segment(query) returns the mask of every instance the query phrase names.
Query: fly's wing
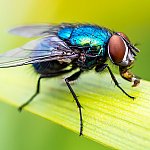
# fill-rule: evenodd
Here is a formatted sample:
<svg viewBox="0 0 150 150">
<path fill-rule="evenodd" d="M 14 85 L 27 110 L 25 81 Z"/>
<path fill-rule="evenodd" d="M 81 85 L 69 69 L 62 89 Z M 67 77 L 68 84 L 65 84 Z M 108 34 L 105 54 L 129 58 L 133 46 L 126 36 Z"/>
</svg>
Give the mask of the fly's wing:
<svg viewBox="0 0 150 150">
<path fill-rule="evenodd" d="M 35 40 L 34 40 L 19 48 L 14 49 L 7 52 L 1 55 L 0 56 L 0 68 L 4 68 L 20 66 L 24 65 L 31 64 L 39 62 L 43 62 L 48 61 L 57 60 L 61 62 L 67 62 L 69 63 L 74 59 L 78 57 L 78 54 L 72 51 L 67 45 L 67 44 L 56 36 L 49 36 L 41 39 Z"/>
<path fill-rule="evenodd" d="M 70 24 L 65 23 L 58 25 L 42 24 L 33 25 L 21 26 L 11 29 L 9 32 L 10 33 L 21 36 L 29 38 L 33 37 L 42 36 L 52 35 L 56 35 L 56 34 L 60 28 L 62 28 L 66 26 L 73 26 L 73 24 Z"/>
</svg>

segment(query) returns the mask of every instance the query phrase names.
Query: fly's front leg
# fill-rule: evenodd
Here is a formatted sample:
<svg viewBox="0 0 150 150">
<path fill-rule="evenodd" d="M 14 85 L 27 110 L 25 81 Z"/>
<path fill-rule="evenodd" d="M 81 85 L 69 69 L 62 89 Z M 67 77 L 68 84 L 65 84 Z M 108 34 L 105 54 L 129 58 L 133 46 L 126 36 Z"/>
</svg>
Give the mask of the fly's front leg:
<svg viewBox="0 0 150 150">
<path fill-rule="evenodd" d="M 119 84 L 116 78 L 112 72 L 109 66 L 107 65 L 109 64 L 105 64 L 97 66 L 95 70 L 98 72 L 100 72 L 104 70 L 106 68 L 107 68 L 110 74 L 112 79 L 115 84 L 124 94 L 133 99 L 134 99 L 134 97 L 129 95 Z"/>
<path fill-rule="evenodd" d="M 73 97 L 76 102 L 77 106 L 79 110 L 80 120 L 80 136 L 84 134 L 82 133 L 83 131 L 83 126 L 82 111 L 81 109 L 82 107 L 76 95 L 69 82 L 72 81 L 76 80 L 80 75 L 82 72 L 81 70 L 75 73 L 69 77 L 66 78 L 65 81 Z"/>
</svg>

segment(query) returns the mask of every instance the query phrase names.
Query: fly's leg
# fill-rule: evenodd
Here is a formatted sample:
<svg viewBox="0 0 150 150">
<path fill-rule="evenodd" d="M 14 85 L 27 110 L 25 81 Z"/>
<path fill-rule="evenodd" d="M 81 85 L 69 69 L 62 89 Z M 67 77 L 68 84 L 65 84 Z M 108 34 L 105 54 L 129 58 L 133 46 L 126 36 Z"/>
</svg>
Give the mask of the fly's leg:
<svg viewBox="0 0 150 150">
<path fill-rule="evenodd" d="M 73 97 L 76 102 L 77 106 L 79 110 L 80 120 L 80 135 L 79 133 L 80 136 L 84 134 L 82 133 L 83 131 L 83 124 L 82 113 L 82 109 L 81 111 L 82 107 L 76 95 L 69 82 L 72 81 L 76 80 L 80 75 L 82 72 L 81 70 L 77 72 L 72 75 L 71 76 L 66 78 L 65 81 Z"/>
<path fill-rule="evenodd" d="M 101 72 L 109 65 L 107 64 L 99 64 L 101 65 L 97 65 L 95 69 L 96 72 Z"/>
<path fill-rule="evenodd" d="M 19 107 L 18 110 L 21 112 L 23 108 L 29 104 L 40 92 L 40 83 L 41 79 L 45 78 L 49 78 L 58 76 L 69 72 L 73 70 L 75 68 L 72 68 L 68 70 L 65 70 L 58 72 L 50 74 L 44 75 L 40 75 L 40 76 L 37 82 L 37 86 L 36 91 L 30 99 Z"/>
<path fill-rule="evenodd" d="M 107 64 L 107 68 L 110 74 L 112 79 L 117 87 L 126 95 L 130 98 L 134 99 L 134 97 L 129 95 L 119 84 L 111 70 L 109 66 Z"/>
<path fill-rule="evenodd" d="M 47 78 L 41 75 L 38 80 L 37 82 L 37 86 L 36 91 L 29 100 L 22 104 L 22 105 L 17 109 L 21 112 L 23 108 L 29 104 L 40 92 L 40 82 L 42 78 Z M 51 77 L 50 75 L 49 77 Z"/>
<path fill-rule="evenodd" d="M 134 97 L 129 95 L 119 84 L 117 80 L 111 70 L 109 66 L 107 65 L 109 64 L 102 64 L 104 65 L 97 66 L 95 70 L 97 71 L 95 72 L 100 72 L 104 70 L 106 68 L 107 68 L 110 74 L 113 81 L 118 88 L 126 95 L 130 98 L 134 99 Z"/>
</svg>

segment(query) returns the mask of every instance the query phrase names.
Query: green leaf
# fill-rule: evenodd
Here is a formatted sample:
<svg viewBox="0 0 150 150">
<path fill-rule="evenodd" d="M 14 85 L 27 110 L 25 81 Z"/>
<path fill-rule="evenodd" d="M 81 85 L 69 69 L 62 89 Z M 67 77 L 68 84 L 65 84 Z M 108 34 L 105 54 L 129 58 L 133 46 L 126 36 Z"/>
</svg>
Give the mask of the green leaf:
<svg viewBox="0 0 150 150">
<path fill-rule="evenodd" d="M 77 84 L 71 84 L 74 90 L 78 96 L 79 100 L 83 107 L 82 111 L 83 113 L 84 127 L 83 132 L 84 136 L 90 139 L 108 146 L 116 149 L 137 150 L 146 150 L 150 149 L 150 97 L 149 92 L 150 86 L 150 82 L 142 80 L 140 86 L 135 88 L 132 88 L 130 83 L 124 80 L 117 75 L 116 76 L 121 86 L 131 95 L 137 97 L 134 101 L 121 92 L 114 84 L 111 80 L 110 75 L 106 73 L 99 74 L 94 73 L 94 71 L 92 71 L 83 74 L 78 81 L 74 82 Z M 76 105 L 67 87 L 62 79 L 63 77 L 47 79 L 42 79 L 41 92 L 34 100 L 31 104 L 26 107 L 24 111 L 26 110 L 63 126 L 79 134 L 79 113 Z M 6 69 L 1 69 L 0 78 L 0 100 L 8 103 L 18 107 L 23 103 L 30 98 L 35 91 L 36 86 L 37 76 L 29 71 L 27 65 L 26 67 L 22 67 Z"/>
</svg>

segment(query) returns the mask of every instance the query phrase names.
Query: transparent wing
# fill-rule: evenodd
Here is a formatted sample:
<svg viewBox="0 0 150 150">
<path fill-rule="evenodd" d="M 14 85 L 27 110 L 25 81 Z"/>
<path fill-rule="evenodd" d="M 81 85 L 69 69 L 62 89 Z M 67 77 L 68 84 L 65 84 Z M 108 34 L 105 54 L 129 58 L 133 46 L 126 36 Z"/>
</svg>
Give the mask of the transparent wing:
<svg viewBox="0 0 150 150">
<path fill-rule="evenodd" d="M 38 62 L 53 61 L 51 60 L 65 61 L 69 63 L 69 62 L 78 57 L 78 54 L 72 51 L 67 45 L 67 44 L 56 36 L 49 36 L 41 39 L 35 40 L 32 41 L 19 48 L 14 49 L 7 52 L 1 55 L 0 56 L 0 68 L 5 68 L 18 66 L 36 63 Z"/>
<path fill-rule="evenodd" d="M 10 33 L 21 36 L 29 38 L 32 37 L 43 36 L 50 35 L 54 34 L 55 35 L 60 28 L 66 26 L 73 26 L 73 24 L 72 24 L 62 23 L 64 24 L 57 25 L 43 24 L 31 25 L 23 26 L 19 26 L 10 30 L 9 29 L 9 33 Z"/>
</svg>

